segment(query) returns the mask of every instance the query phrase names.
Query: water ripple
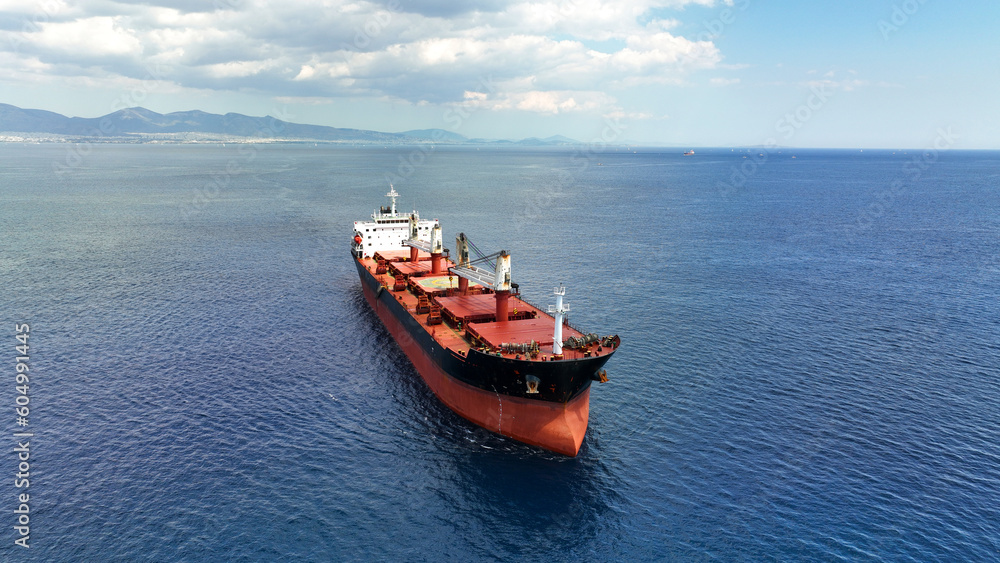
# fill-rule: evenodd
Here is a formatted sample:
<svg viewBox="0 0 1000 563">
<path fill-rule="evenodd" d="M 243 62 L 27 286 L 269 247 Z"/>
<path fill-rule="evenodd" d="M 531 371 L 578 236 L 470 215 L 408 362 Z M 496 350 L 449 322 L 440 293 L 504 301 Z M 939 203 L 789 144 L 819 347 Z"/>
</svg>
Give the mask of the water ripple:
<svg viewBox="0 0 1000 563">
<path fill-rule="evenodd" d="M 593 389 L 590 427 L 579 457 L 570 460 L 500 437 L 468 423 L 438 402 L 366 304 L 344 245 L 351 221 L 368 214 L 383 191 L 378 179 L 398 165 L 400 149 L 272 146 L 188 221 L 177 210 L 232 156 L 222 147 L 108 147 L 93 151 L 87 165 L 66 178 L 52 177 L 50 164 L 59 147 L 8 145 L 0 156 L 19 166 L 5 168 L 3 225 L 23 224 L 5 231 L 3 311 L 8 324 L 27 320 L 32 326 L 32 417 L 38 448 L 32 451 L 32 560 L 701 560 L 996 560 L 1000 555 L 1000 363 L 1000 283 L 988 270 L 996 262 L 997 154 L 946 154 L 887 214 L 848 241 L 843 229 L 904 162 L 890 153 L 861 157 L 822 151 L 796 161 L 776 158 L 725 200 L 717 193 L 733 162 L 726 151 L 696 161 L 654 151 L 602 154 L 603 167 L 575 168 L 566 152 L 441 148 L 400 190 L 453 232 L 466 231 L 484 248 L 514 245 L 515 271 L 529 300 L 545 305 L 552 285 L 568 283 L 574 324 L 620 334 L 625 344 L 608 366 L 612 381 Z M 539 220 L 495 221 L 495 209 L 515 209 Z M 0 559 L 15 556 L 9 543 L 0 547 Z"/>
</svg>

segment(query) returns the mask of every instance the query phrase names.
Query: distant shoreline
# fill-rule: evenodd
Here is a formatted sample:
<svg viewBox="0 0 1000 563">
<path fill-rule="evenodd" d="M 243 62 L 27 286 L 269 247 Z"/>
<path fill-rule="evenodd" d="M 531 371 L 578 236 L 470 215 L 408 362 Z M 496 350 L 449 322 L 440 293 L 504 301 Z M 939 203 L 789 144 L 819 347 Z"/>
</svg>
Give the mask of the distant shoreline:
<svg viewBox="0 0 1000 563">
<path fill-rule="evenodd" d="M 415 138 L 404 141 L 337 140 L 276 138 L 262 137 L 207 137 L 185 138 L 180 134 L 172 138 L 162 134 L 124 136 L 80 136 L 17 132 L 0 132 L 0 144 L 42 145 L 79 144 L 118 145 L 177 145 L 200 146 L 271 144 L 276 145 L 319 145 L 341 147 L 412 147 L 417 146 L 442 148 L 548 150 L 586 151 L 597 157 L 600 153 L 628 151 L 639 152 L 676 152 L 679 157 L 687 145 L 648 145 L 631 143 L 605 146 L 599 151 L 592 150 L 592 146 L 585 143 L 532 145 L 509 141 L 460 142 L 427 140 Z M 765 151 L 769 155 L 790 157 L 819 151 L 830 152 L 885 154 L 918 154 L 925 150 L 917 147 L 905 148 L 785 147 L 729 146 L 723 147 L 697 147 L 697 155 L 691 160 L 696 162 L 707 157 L 718 157 L 730 151 L 746 156 Z M 962 153 L 993 153 L 1000 149 L 950 149 L 941 152 Z"/>
</svg>

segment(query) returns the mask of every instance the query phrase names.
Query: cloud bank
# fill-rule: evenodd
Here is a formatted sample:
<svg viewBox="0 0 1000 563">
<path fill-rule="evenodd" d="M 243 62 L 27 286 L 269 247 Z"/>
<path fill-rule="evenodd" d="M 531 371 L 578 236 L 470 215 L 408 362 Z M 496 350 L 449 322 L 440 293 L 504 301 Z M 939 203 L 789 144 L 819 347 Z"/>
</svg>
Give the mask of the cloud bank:
<svg viewBox="0 0 1000 563">
<path fill-rule="evenodd" d="M 168 82 L 175 88 L 263 94 L 288 101 L 316 102 L 338 98 L 378 99 L 415 104 L 458 104 L 545 114 L 577 112 L 620 113 L 617 94 L 636 85 L 683 82 L 691 71 L 719 66 L 722 57 L 713 42 L 692 40 L 672 33 L 678 22 L 663 16 L 691 4 L 712 5 L 714 0 L 553 0 L 531 1 L 505 0 L 330 0 L 300 3 L 283 0 L 149 0 L 138 4 L 101 0 L 80 5 L 60 0 L 45 0 L 33 6 L 0 0 L 0 79 L 34 82 L 65 79 L 120 88 L 151 79 Z"/>
</svg>

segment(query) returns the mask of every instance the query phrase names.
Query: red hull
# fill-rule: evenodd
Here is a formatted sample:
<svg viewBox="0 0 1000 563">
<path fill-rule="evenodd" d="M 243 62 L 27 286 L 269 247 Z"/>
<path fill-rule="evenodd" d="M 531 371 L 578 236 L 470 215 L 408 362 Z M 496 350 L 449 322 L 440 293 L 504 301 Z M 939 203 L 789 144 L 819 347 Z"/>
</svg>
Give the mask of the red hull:
<svg viewBox="0 0 1000 563">
<path fill-rule="evenodd" d="M 448 375 L 427 351 L 417 344 L 409 335 L 405 327 L 392 313 L 388 307 L 376 305 L 376 296 L 367 283 L 362 283 L 366 299 L 430 388 L 442 402 L 462 417 L 484 428 L 529 444 L 569 456 L 577 455 L 587 429 L 589 416 L 589 387 L 567 403 L 557 403 L 525 399 L 493 393 L 468 385 Z"/>
</svg>

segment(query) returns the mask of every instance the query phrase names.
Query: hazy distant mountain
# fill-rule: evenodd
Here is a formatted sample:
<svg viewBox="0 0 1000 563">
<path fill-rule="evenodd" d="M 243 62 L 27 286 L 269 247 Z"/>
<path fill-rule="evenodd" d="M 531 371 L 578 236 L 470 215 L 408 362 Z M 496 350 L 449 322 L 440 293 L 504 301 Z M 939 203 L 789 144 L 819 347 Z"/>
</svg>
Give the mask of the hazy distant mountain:
<svg viewBox="0 0 1000 563">
<path fill-rule="evenodd" d="M 141 107 L 123 109 L 101 117 L 93 118 L 68 117 L 49 111 L 19 108 L 12 105 L 0 103 L 0 131 L 7 132 L 56 134 L 114 139 L 121 138 L 141 139 L 151 135 L 167 135 L 173 137 L 185 134 L 196 134 L 207 137 L 237 137 L 296 140 L 367 142 L 394 144 L 421 142 L 454 143 L 511 143 L 506 141 L 471 140 L 462 135 L 441 129 L 430 129 L 393 133 L 292 123 L 272 117 L 253 117 L 235 113 L 221 115 L 195 110 L 160 114 Z M 545 139 L 528 139 L 517 143 L 533 146 L 542 145 L 573 144 L 577 142 L 565 137 L 558 136 Z"/>
<path fill-rule="evenodd" d="M 101 117 L 93 118 L 66 117 L 56 113 L 39 110 L 27 110 L 6 104 L 0 104 L 0 131 L 47 133 L 96 137 L 121 137 L 157 134 L 197 133 L 224 136 L 253 137 L 275 139 L 303 139 L 333 141 L 406 142 L 410 138 L 397 134 L 291 123 L 271 117 L 253 117 L 235 113 L 219 115 L 196 110 L 161 114 L 140 107 L 123 109 Z"/>
<path fill-rule="evenodd" d="M 0 130 L 26 132 L 52 132 L 57 129 L 64 126 L 68 118 L 57 113 L 41 110 L 23 109 L 7 104 L 0 104 Z"/>
<path fill-rule="evenodd" d="M 441 142 L 462 143 L 466 143 L 470 141 L 467 137 L 453 132 L 441 129 L 424 129 L 422 130 L 413 130 L 400 133 L 402 135 L 417 139 L 433 140 Z"/>
<path fill-rule="evenodd" d="M 548 144 L 580 144 L 579 141 L 560 135 L 554 135 L 541 140 Z"/>
<path fill-rule="evenodd" d="M 531 146 L 565 145 L 580 144 L 576 141 L 564 136 L 557 135 L 541 139 L 533 137 L 524 139 L 516 143 L 520 145 Z"/>
</svg>

